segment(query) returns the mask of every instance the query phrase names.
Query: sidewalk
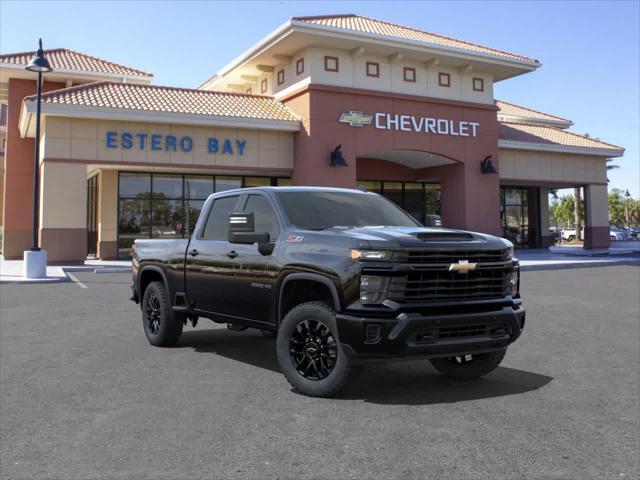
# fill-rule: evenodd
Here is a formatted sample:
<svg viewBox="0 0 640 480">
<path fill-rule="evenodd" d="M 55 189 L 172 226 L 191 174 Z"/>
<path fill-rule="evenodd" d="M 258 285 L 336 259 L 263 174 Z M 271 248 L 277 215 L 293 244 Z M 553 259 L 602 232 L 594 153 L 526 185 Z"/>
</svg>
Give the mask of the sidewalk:
<svg viewBox="0 0 640 480">
<path fill-rule="evenodd" d="M 106 273 L 131 272 L 131 261 L 124 260 L 120 261 L 116 260 L 112 261 L 88 260 L 81 264 L 47 266 L 47 278 L 39 279 L 25 279 L 23 276 L 23 260 L 5 260 L 0 256 L 0 283 L 51 283 L 73 281 L 73 271 L 94 271 L 97 273 Z"/>
</svg>

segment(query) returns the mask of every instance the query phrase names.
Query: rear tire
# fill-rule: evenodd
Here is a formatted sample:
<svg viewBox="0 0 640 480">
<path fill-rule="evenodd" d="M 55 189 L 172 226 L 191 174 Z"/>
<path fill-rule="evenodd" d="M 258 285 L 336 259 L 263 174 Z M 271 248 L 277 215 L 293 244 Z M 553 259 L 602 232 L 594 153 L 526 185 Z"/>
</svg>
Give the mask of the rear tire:
<svg viewBox="0 0 640 480">
<path fill-rule="evenodd" d="M 430 359 L 430 362 L 436 370 L 445 376 L 452 379 L 461 381 L 477 379 L 491 372 L 497 368 L 505 356 L 506 349 L 498 351 L 474 355 L 464 355 L 452 357 Z"/>
<path fill-rule="evenodd" d="M 152 345 L 162 347 L 172 347 L 177 344 L 183 329 L 183 323 L 173 311 L 171 307 L 167 290 L 163 283 L 159 281 L 154 281 L 148 285 L 143 296 L 142 311 L 143 328 L 148 341 Z"/>
<path fill-rule="evenodd" d="M 288 382 L 299 392 L 305 395 L 316 397 L 330 397 L 336 395 L 354 379 L 360 369 L 353 366 L 352 362 L 341 347 L 337 334 L 335 311 L 325 304 L 320 302 L 307 302 L 296 306 L 287 313 L 279 328 L 276 345 L 279 364 Z"/>
</svg>

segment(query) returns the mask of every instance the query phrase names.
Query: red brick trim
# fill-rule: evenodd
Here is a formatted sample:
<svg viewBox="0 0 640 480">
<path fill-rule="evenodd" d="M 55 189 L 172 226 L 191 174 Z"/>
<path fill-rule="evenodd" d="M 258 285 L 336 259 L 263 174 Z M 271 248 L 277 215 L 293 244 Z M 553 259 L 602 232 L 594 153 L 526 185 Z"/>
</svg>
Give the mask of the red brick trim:
<svg viewBox="0 0 640 480">
<path fill-rule="evenodd" d="M 112 161 L 75 159 L 45 158 L 44 161 L 54 163 L 68 163 L 89 164 L 94 165 L 98 168 L 104 165 L 109 166 L 113 166 L 124 170 L 128 167 L 135 166 L 161 167 L 170 170 L 203 169 L 212 171 L 225 171 L 234 172 L 251 171 L 278 174 L 289 174 L 293 173 L 293 169 L 282 169 L 259 167 L 220 166 L 211 164 L 174 164 L 160 163 Z"/>
</svg>

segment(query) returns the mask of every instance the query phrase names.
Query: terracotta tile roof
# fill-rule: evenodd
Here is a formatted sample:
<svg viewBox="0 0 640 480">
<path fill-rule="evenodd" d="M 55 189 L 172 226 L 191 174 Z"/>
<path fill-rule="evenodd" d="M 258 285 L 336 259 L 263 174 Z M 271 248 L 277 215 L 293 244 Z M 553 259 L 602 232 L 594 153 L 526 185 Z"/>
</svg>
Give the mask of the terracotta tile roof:
<svg viewBox="0 0 640 480">
<path fill-rule="evenodd" d="M 499 140 L 532 143 L 553 146 L 582 148 L 620 151 L 620 155 L 624 152 L 624 148 L 598 140 L 561 129 L 547 126 L 521 124 L 515 123 L 499 122 Z"/>
<path fill-rule="evenodd" d="M 42 101 L 46 104 L 59 104 L 134 110 L 152 112 L 235 117 L 270 120 L 299 121 L 298 117 L 284 105 L 271 97 L 242 94 L 137 84 L 110 82 L 97 82 L 49 92 L 42 95 Z M 34 100 L 36 96 L 31 96 L 24 100 Z"/>
<path fill-rule="evenodd" d="M 73 70 L 81 72 L 94 72 L 117 75 L 153 77 L 153 74 L 121 65 L 69 49 L 53 49 L 49 50 L 44 50 L 45 57 L 48 59 L 53 69 L 66 70 Z M 0 64 L 8 64 L 27 65 L 35 54 L 34 50 L 29 52 L 13 53 L 0 55 Z"/>
<path fill-rule="evenodd" d="M 496 105 L 501 109 L 498 113 L 498 117 L 519 117 L 523 119 L 528 119 L 542 123 L 548 122 L 552 124 L 566 124 L 567 127 L 572 125 L 571 121 L 567 119 L 542 112 L 514 104 L 498 100 L 496 100 Z"/>
<path fill-rule="evenodd" d="M 439 46 L 457 48 L 469 51 L 497 56 L 510 59 L 534 63 L 540 63 L 535 59 L 518 55 L 504 51 L 424 31 L 379 20 L 353 14 L 317 16 L 305 17 L 295 17 L 291 20 L 341 29 L 386 36 L 404 40 L 411 40 Z"/>
</svg>

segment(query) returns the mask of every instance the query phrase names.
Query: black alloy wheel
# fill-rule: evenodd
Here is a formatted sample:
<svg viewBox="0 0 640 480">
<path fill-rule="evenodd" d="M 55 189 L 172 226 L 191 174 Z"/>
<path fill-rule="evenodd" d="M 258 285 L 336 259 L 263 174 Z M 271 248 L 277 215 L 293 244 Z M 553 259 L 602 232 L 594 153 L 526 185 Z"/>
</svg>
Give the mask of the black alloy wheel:
<svg viewBox="0 0 640 480">
<path fill-rule="evenodd" d="M 337 363 L 338 351 L 336 340 L 331 331 L 325 324 L 318 320 L 309 319 L 301 321 L 292 332 L 289 339 L 289 354 L 295 368 L 298 373 L 308 380 L 321 380 L 329 376 Z"/>
<path fill-rule="evenodd" d="M 157 292 L 151 292 L 148 298 L 146 305 L 146 309 L 148 326 L 150 333 L 157 335 L 160 329 L 162 315 L 160 301 L 156 293 Z"/>
</svg>

